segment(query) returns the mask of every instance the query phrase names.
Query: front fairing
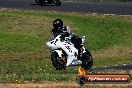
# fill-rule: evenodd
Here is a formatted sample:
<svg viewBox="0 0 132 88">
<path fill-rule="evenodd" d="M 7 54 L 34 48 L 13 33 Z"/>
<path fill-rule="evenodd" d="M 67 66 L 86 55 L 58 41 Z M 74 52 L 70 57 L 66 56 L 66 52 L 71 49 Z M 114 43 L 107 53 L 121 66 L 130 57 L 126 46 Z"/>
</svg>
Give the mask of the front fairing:
<svg viewBox="0 0 132 88">
<path fill-rule="evenodd" d="M 57 44 L 51 43 L 52 42 L 48 42 L 46 43 L 48 47 L 50 50 L 54 50 L 59 48 L 61 47 Z"/>
<path fill-rule="evenodd" d="M 46 43 L 46 44 L 51 51 L 56 49 L 60 48 L 61 41 L 60 40 L 60 36 L 59 34 L 56 38 Z"/>
</svg>

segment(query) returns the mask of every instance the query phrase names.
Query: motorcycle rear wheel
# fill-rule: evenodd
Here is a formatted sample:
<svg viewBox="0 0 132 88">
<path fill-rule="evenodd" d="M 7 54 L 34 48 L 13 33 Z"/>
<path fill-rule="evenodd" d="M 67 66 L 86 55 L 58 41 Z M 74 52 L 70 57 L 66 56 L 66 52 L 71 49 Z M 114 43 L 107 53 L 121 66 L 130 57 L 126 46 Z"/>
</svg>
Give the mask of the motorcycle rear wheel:
<svg viewBox="0 0 132 88">
<path fill-rule="evenodd" d="M 91 54 L 86 48 L 86 52 L 84 53 L 83 54 L 81 59 L 82 63 L 82 66 L 81 64 L 82 68 L 86 69 L 84 70 L 89 70 L 93 65 L 93 59 Z"/>
<path fill-rule="evenodd" d="M 59 0 L 54 0 L 54 4 L 57 6 L 61 6 L 61 1 Z"/>
<path fill-rule="evenodd" d="M 65 70 L 66 69 L 66 65 L 65 58 L 63 56 L 61 59 L 55 51 L 53 51 L 51 56 L 51 60 L 53 65 L 56 69 L 57 70 Z M 62 58 L 63 58 L 63 59 L 62 60 Z"/>
</svg>

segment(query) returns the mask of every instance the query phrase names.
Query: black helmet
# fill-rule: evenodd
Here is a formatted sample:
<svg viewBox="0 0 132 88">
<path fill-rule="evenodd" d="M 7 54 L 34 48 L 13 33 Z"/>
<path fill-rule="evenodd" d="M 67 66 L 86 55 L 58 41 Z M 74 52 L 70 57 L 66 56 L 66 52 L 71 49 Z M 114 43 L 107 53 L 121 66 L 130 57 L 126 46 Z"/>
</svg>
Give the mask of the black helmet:
<svg viewBox="0 0 132 88">
<path fill-rule="evenodd" d="M 63 27 L 63 21 L 61 19 L 57 19 L 53 21 L 53 24 L 54 30 L 58 30 L 58 29 Z"/>
</svg>

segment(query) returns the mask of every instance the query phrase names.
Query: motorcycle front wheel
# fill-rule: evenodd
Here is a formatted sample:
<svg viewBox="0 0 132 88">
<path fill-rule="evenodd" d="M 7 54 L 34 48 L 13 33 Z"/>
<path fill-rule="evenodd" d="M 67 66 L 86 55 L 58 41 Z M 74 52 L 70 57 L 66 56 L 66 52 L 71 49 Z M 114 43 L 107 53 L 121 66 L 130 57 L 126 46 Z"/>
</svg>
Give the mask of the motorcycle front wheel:
<svg viewBox="0 0 132 88">
<path fill-rule="evenodd" d="M 57 70 L 65 70 L 66 69 L 66 65 L 65 58 L 64 57 L 60 58 L 57 53 L 58 52 L 53 51 L 51 56 L 51 60 L 53 65 L 56 69 Z"/>
</svg>

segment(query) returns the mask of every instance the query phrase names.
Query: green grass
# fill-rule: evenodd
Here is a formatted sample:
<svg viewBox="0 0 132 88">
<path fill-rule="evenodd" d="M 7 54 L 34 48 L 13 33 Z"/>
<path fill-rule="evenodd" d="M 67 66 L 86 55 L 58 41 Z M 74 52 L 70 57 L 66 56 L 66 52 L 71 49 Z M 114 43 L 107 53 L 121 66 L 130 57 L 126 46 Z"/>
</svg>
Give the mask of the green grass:
<svg viewBox="0 0 132 88">
<path fill-rule="evenodd" d="M 37 51 L 37 48 L 43 44 L 42 42 L 43 40 L 36 36 L 27 34 L 23 34 L 10 32 L 0 32 L 0 43 L 1 47 L 0 45 L 0 50 L 8 52 L 9 51 L 20 52 L 24 52 Z"/>
<path fill-rule="evenodd" d="M 76 72 L 75 69 L 71 68 L 69 70 L 63 71 L 56 71 L 52 66 L 50 60 L 44 59 L 23 59 L 25 60 L 21 60 L 5 61 L 6 60 L 0 61 L 0 82 L 4 83 L 9 82 L 15 82 L 13 83 L 20 82 L 30 81 L 33 82 L 38 82 L 47 80 L 50 81 L 73 81 L 75 77 Z"/>
<path fill-rule="evenodd" d="M 87 49 L 91 51 L 94 58 L 94 66 L 99 66 L 130 63 L 132 62 L 132 27 L 132 21 L 130 16 L 130 18 L 126 17 L 112 16 L 97 15 L 91 14 L 68 13 L 45 12 L 39 11 L 29 11 L 6 9 L 2 10 L 1 8 L 0 13 L 0 82 L 18 82 L 31 81 L 35 82 L 42 81 L 75 81 L 76 75 L 77 74 L 76 67 L 69 67 L 64 71 L 56 71 L 52 65 L 51 62 L 50 57 L 50 53 L 45 44 L 49 39 L 51 34 L 50 32 L 52 28 L 52 21 L 57 18 L 62 18 L 64 21 L 65 25 L 69 25 L 72 31 L 76 34 L 80 36 L 84 35 L 86 38 L 85 45 Z"/>
<path fill-rule="evenodd" d="M 123 57 L 106 57 L 108 58 L 103 58 L 95 59 L 95 61 L 94 65 L 97 66 L 103 66 L 104 64 L 104 66 L 116 64 L 116 65 L 121 64 L 119 65 L 123 64 L 124 61 L 127 65 L 128 62 L 128 64 L 132 62 L 132 60 L 131 62 L 132 57 L 125 57 L 127 58 Z"/>
</svg>

